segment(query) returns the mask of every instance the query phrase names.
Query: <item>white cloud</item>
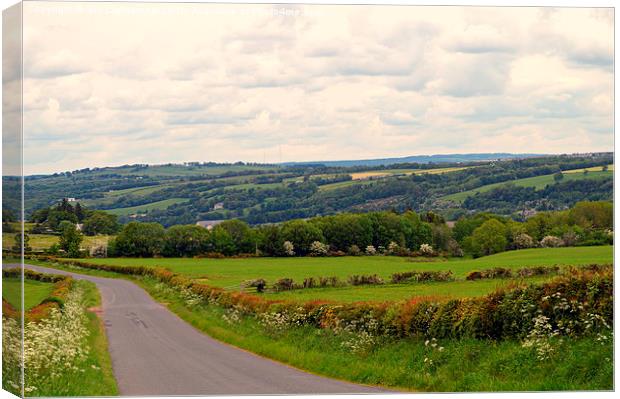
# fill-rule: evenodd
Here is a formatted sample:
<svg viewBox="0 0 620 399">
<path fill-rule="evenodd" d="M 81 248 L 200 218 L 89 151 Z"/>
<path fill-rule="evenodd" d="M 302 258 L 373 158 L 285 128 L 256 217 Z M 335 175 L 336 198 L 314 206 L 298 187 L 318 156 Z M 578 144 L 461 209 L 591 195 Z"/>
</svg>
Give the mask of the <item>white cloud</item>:
<svg viewBox="0 0 620 399">
<path fill-rule="evenodd" d="M 26 79 L 24 84 L 26 173 L 140 162 L 157 163 L 193 160 L 208 161 L 289 161 L 370 158 L 435 153 L 503 151 L 510 152 L 567 152 L 611 149 L 613 134 L 613 9 L 587 9 L 359 6 L 291 6 L 298 16 L 273 16 L 269 5 L 90 3 L 86 9 L 77 9 L 75 3 L 25 3 L 25 47 Z"/>
</svg>

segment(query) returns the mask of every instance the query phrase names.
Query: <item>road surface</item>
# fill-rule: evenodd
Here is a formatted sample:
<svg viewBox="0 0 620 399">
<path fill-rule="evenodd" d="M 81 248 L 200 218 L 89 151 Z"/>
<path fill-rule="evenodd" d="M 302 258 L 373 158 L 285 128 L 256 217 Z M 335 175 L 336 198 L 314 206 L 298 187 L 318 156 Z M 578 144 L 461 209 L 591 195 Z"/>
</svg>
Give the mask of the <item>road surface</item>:
<svg viewBox="0 0 620 399">
<path fill-rule="evenodd" d="M 354 384 L 310 374 L 277 362 L 250 353 L 222 343 L 202 333 L 155 301 L 140 287 L 126 280 L 90 276 L 26 264 L 27 268 L 42 272 L 67 275 L 94 282 L 99 289 L 102 299 L 102 316 L 107 334 L 111 359 L 120 394 L 131 396 L 255 394 L 326 394 L 349 393 L 387 393 L 379 388 Z M 4 268 L 20 266 L 7 264 Z"/>
</svg>

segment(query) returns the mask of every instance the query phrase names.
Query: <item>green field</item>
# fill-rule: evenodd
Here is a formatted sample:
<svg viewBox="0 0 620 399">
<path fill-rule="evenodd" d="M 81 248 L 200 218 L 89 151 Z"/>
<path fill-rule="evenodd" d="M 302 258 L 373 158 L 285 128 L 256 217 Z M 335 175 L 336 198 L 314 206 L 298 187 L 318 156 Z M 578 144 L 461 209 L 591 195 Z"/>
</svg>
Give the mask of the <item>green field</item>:
<svg viewBox="0 0 620 399">
<path fill-rule="evenodd" d="M 25 309 L 26 311 L 39 304 L 50 295 L 54 287 L 53 283 L 37 281 L 36 280 L 24 279 L 24 295 Z M 21 282 L 19 278 L 3 278 L 2 283 L 2 297 L 8 301 L 12 306 L 18 310 L 21 310 Z"/>
<path fill-rule="evenodd" d="M 33 251 L 43 251 L 49 248 L 50 246 L 59 242 L 59 236 L 47 234 L 29 234 L 30 239 L 29 244 Z M 98 246 L 108 242 L 111 236 L 103 235 L 97 236 L 85 236 L 81 245 L 82 249 L 88 249 L 94 246 Z M 3 233 L 2 242 L 3 249 L 11 249 L 15 242 L 15 233 Z"/>
<path fill-rule="evenodd" d="M 491 184 L 482 186 L 474 189 L 452 194 L 442 197 L 443 200 L 462 201 L 468 197 L 477 193 L 487 192 L 509 183 L 524 187 L 533 187 L 538 190 L 544 188 L 548 185 L 556 183 L 555 182 L 553 173 L 548 175 L 545 175 Z M 564 176 L 562 182 L 566 181 L 590 179 L 604 178 L 613 177 L 613 165 L 611 165 L 608 171 L 600 171 L 600 167 L 594 171 L 590 171 L 586 174 L 580 173 L 583 169 L 566 171 L 563 172 Z"/>
<path fill-rule="evenodd" d="M 162 210 L 166 209 L 171 206 L 178 203 L 183 203 L 189 200 L 185 198 L 171 198 L 165 200 L 159 201 L 137 206 L 123 208 L 109 209 L 104 211 L 118 216 L 122 216 L 134 214 L 139 213 L 144 213 L 155 210 Z"/>
<path fill-rule="evenodd" d="M 319 187 L 319 191 L 325 191 L 355 185 L 371 184 L 373 180 L 375 180 L 392 176 L 419 174 L 439 174 L 453 172 L 463 170 L 470 167 L 449 167 L 447 168 L 425 169 L 395 169 L 373 170 L 362 172 L 356 172 L 350 174 L 353 180 L 334 183 L 323 185 Z M 315 175 L 318 176 L 326 176 L 324 175 Z"/>
<path fill-rule="evenodd" d="M 415 270 L 451 270 L 457 278 L 462 278 L 470 271 L 490 268 L 498 266 L 516 269 L 527 266 L 540 265 L 576 265 L 594 263 L 611 263 L 613 258 L 613 246 L 602 246 L 600 247 L 577 247 L 533 249 L 506 252 L 477 259 L 462 259 L 418 261 L 414 258 L 383 256 L 368 257 L 280 258 L 211 259 L 175 258 L 153 258 L 147 259 L 125 258 L 89 259 L 89 263 L 127 266 L 142 265 L 156 267 L 164 267 L 215 286 L 236 290 L 244 280 L 263 278 L 271 284 L 278 279 L 287 277 L 299 282 L 308 277 L 337 276 L 343 280 L 354 274 L 377 274 L 386 280 L 395 272 Z M 508 280 L 460 281 L 445 283 L 409 284 L 314 289 L 274 294 L 264 294 L 275 297 L 294 297 L 306 299 L 323 299 L 348 301 L 365 300 L 388 300 L 399 299 L 420 295 L 434 295 L 456 297 L 480 295 L 494 290 L 500 284 L 506 284 Z"/>
</svg>

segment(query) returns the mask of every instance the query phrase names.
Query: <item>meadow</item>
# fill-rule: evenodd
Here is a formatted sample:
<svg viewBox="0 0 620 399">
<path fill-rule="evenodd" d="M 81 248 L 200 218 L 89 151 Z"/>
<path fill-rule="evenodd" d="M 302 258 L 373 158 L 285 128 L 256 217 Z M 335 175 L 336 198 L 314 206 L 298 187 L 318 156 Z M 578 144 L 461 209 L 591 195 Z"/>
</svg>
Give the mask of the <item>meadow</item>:
<svg viewBox="0 0 620 399">
<path fill-rule="evenodd" d="M 161 210 L 166 209 L 172 205 L 179 203 L 183 203 L 189 200 L 185 198 L 170 198 L 165 200 L 159 201 L 131 207 L 117 208 L 106 210 L 106 212 L 119 216 L 125 216 L 140 213 L 146 213 L 150 211 L 157 210 Z"/>
<path fill-rule="evenodd" d="M 54 287 L 53 283 L 25 279 L 23 284 L 24 288 L 24 294 L 25 310 L 27 311 L 40 303 L 52 293 Z M 2 283 L 2 297 L 8 301 L 16 310 L 21 310 L 21 280 L 18 278 L 3 278 Z"/>
<path fill-rule="evenodd" d="M 555 183 L 553 174 L 544 175 L 485 185 L 474 189 L 452 194 L 443 197 L 441 199 L 461 202 L 468 197 L 477 193 L 481 193 L 489 191 L 509 183 L 524 187 L 533 187 L 538 190 Z M 566 170 L 562 172 L 564 176 L 562 181 L 584 180 L 591 179 L 597 179 L 609 177 L 613 177 L 613 165 L 609 165 L 607 171 L 602 171 L 602 167 L 595 167 L 583 169 Z M 584 170 L 588 170 L 587 174 L 582 173 Z"/>
<path fill-rule="evenodd" d="M 30 239 L 29 244 L 33 251 L 37 252 L 44 251 L 54 244 L 58 244 L 59 240 L 59 236 L 50 234 L 29 234 Z M 88 236 L 84 235 L 83 241 L 81 245 L 82 249 L 89 249 L 94 246 L 100 246 L 107 243 L 111 237 L 106 235 Z M 15 233 L 3 233 L 2 238 L 2 247 L 6 249 L 12 248 L 15 242 Z"/>
<path fill-rule="evenodd" d="M 336 276 L 345 281 L 350 275 L 376 274 L 388 281 L 392 273 L 415 270 L 420 271 L 450 270 L 459 281 L 400 284 L 388 284 L 377 286 L 351 286 L 336 288 L 320 288 L 263 294 L 273 298 L 290 298 L 303 300 L 318 299 L 344 301 L 348 302 L 366 300 L 383 301 L 430 295 L 457 298 L 483 295 L 518 280 L 504 279 L 462 281 L 468 272 L 498 267 L 517 269 L 528 266 L 569 265 L 581 265 L 595 263 L 611 263 L 613 259 L 613 246 L 608 246 L 588 247 L 540 248 L 506 252 L 476 259 L 405 258 L 392 256 L 256 258 L 226 258 L 222 259 L 200 258 L 119 258 L 89 259 L 87 263 L 108 265 L 162 267 L 215 287 L 221 287 L 232 290 L 239 290 L 244 281 L 262 278 L 272 283 L 281 278 L 293 278 L 297 283 L 308 277 Z M 545 278 L 532 278 L 529 282 L 543 282 Z"/>
</svg>

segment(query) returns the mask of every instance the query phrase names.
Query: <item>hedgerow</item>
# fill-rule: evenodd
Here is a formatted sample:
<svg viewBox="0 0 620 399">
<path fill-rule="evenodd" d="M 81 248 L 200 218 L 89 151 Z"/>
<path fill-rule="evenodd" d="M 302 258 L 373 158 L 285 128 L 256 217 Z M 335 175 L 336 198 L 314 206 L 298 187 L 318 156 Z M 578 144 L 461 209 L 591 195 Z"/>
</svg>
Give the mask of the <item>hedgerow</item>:
<svg viewBox="0 0 620 399">
<path fill-rule="evenodd" d="M 526 338 L 535 326 L 535 321 L 542 316 L 547 317 L 546 322 L 565 335 L 576 336 L 587 334 L 613 323 L 613 265 L 594 265 L 584 268 L 574 268 L 541 285 L 529 284 L 515 284 L 481 297 L 445 300 L 438 298 L 415 298 L 408 301 L 377 303 L 373 302 L 341 303 L 313 301 L 301 302 L 290 300 L 271 300 L 260 296 L 242 292 L 233 292 L 199 283 L 166 269 L 138 266 L 128 267 L 109 265 L 95 265 L 79 261 L 56 260 L 61 263 L 83 267 L 152 277 L 182 292 L 187 292 L 200 298 L 205 305 L 215 305 L 263 320 L 273 318 L 278 314 L 278 321 L 289 320 L 288 325 L 309 325 L 317 328 L 344 329 L 396 337 L 453 338 L 472 338 L 497 340 Z M 593 320 L 588 328 L 584 320 Z"/>
<path fill-rule="evenodd" d="M 53 289 L 49 296 L 44 299 L 37 305 L 23 313 L 26 321 L 38 321 L 44 319 L 50 315 L 53 309 L 62 309 L 72 286 L 73 279 L 69 276 L 56 275 L 41 273 L 27 269 L 23 269 L 24 279 L 54 283 Z M 15 318 L 19 318 L 21 315 L 19 311 L 14 308 L 11 304 L 3 299 L 3 311 L 5 316 Z M 19 268 L 12 268 L 10 269 L 3 269 L 2 273 L 3 277 L 21 277 L 22 270 Z"/>
</svg>

